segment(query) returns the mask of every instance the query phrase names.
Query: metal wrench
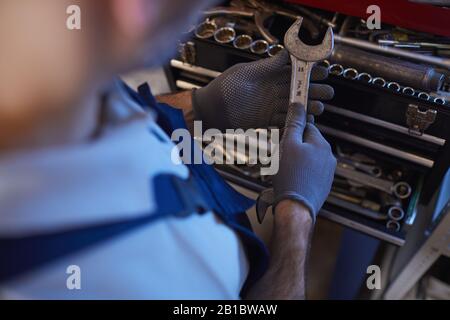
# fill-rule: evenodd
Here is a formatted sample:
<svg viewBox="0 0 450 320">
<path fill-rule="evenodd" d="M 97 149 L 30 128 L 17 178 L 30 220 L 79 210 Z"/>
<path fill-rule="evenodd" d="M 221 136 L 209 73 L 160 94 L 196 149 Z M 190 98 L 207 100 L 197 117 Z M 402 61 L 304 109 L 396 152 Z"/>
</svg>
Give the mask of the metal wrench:
<svg viewBox="0 0 450 320">
<path fill-rule="evenodd" d="M 366 209 L 369 209 L 375 212 L 380 212 L 381 208 L 380 204 L 377 203 L 366 199 L 353 196 L 346 193 L 339 192 L 339 190 L 336 190 L 337 189 L 333 188 L 329 195 L 334 197 L 359 206 Z"/>
<path fill-rule="evenodd" d="M 346 179 L 354 181 L 395 196 L 400 199 L 404 199 L 408 198 L 411 194 L 412 190 L 410 185 L 406 182 L 398 182 L 396 183 L 391 181 L 373 177 L 373 176 L 356 171 L 350 168 L 343 167 L 338 165 L 336 169 L 336 175 L 346 178 Z"/>
<path fill-rule="evenodd" d="M 376 220 L 385 221 L 383 220 L 388 220 L 388 216 L 385 214 L 368 209 L 352 203 L 350 203 L 346 201 L 334 196 L 335 195 L 331 195 L 327 198 L 326 202 L 333 205 L 349 210 L 371 219 Z"/>
<path fill-rule="evenodd" d="M 350 166 L 354 168 L 378 178 L 382 176 L 382 169 L 378 166 L 365 164 L 345 158 L 338 158 L 338 160 L 341 164 Z"/>
<path fill-rule="evenodd" d="M 332 53 L 334 46 L 334 36 L 332 28 L 329 27 L 321 44 L 312 46 L 304 44 L 299 38 L 299 33 L 303 18 L 299 17 L 296 21 L 285 34 L 284 43 L 286 48 L 290 54 L 292 65 L 291 87 L 289 104 L 299 104 L 306 109 L 307 107 L 309 84 L 311 71 L 315 63 L 324 60 Z"/>
<path fill-rule="evenodd" d="M 290 54 L 292 65 L 291 88 L 289 101 L 290 105 L 294 104 L 298 104 L 307 110 L 309 83 L 311 71 L 315 63 L 326 59 L 332 52 L 334 48 L 334 37 L 332 27 L 328 28 L 323 40 L 321 44 L 312 46 L 307 45 L 299 39 L 299 33 L 303 18 L 299 16 L 296 21 L 285 34 L 284 43 L 285 47 Z M 268 208 L 273 202 L 273 189 L 265 189 L 260 195 L 257 200 L 257 204 L 256 208 L 258 220 L 261 224 Z"/>
</svg>

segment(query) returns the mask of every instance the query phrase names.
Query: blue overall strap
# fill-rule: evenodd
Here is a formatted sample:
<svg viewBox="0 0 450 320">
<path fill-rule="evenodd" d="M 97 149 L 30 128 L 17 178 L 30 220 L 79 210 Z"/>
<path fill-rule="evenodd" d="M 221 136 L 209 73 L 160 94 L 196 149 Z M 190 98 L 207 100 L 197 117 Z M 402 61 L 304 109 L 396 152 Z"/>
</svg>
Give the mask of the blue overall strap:
<svg viewBox="0 0 450 320">
<path fill-rule="evenodd" d="M 174 216 L 180 218 L 184 218 L 196 213 L 202 213 L 210 211 L 207 203 L 202 196 L 198 185 L 193 177 L 186 180 L 167 174 L 156 175 L 153 181 L 157 206 L 156 212 L 147 214 L 142 217 L 114 223 L 92 226 L 80 229 L 64 230 L 48 234 L 18 238 L 0 238 L 0 283 L 7 281 L 66 256 L 119 236 L 129 233 L 139 228 L 155 222 L 163 218 Z"/>
<path fill-rule="evenodd" d="M 213 167 L 203 162 L 202 164 L 192 164 L 195 162 L 191 160 L 191 164 L 186 164 L 192 174 L 197 180 L 204 192 L 208 197 L 209 203 L 215 212 L 222 215 L 233 215 L 247 210 L 253 206 L 255 202 L 248 198 L 237 192 L 227 183 L 222 178 Z M 161 103 L 157 103 L 152 93 L 148 84 L 143 84 L 137 89 L 141 98 L 146 104 L 146 106 L 157 113 L 157 123 L 166 133 L 170 137 L 175 129 L 187 129 L 182 111 L 174 108 L 166 104 Z M 191 137 L 192 156 L 194 154 L 193 150 L 197 145 Z M 133 94 L 131 89 L 127 87 L 129 94 Z"/>
<path fill-rule="evenodd" d="M 249 220 L 245 212 L 254 205 L 254 201 L 244 196 L 233 189 L 217 172 L 213 167 L 205 163 L 199 164 L 194 164 L 193 160 L 190 164 L 186 164 L 192 175 L 198 183 L 209 205 L 218 216 L 230 227 L 236 231 L 245 247 L 246 253 L 249 259 L 250 269 L 250 273 L 242 290 L 241 294 L 244 295 L 248 288 L 264 274 L 268 266 L 268 251 L 264 243 L 257 237 L 253 231 Z M 150 87 L 146 84 L 141 85 L 138 89 L 138 94 L 124 84 L 128 92 L 135 101 L 142 104 L 144 108 L 149 108 L 157 113 L 157 123 L 166 133 L 170 137 L 175 129 L 187 129 L 182 111 L 174 108 L 166 104 L 158 103 L 152 94 Z M 191 137 L 191 144 L 192 148 L 196 147 L 195 141 Z M 195 154 L 192 150 L 191 155 Z"/>
</svg>

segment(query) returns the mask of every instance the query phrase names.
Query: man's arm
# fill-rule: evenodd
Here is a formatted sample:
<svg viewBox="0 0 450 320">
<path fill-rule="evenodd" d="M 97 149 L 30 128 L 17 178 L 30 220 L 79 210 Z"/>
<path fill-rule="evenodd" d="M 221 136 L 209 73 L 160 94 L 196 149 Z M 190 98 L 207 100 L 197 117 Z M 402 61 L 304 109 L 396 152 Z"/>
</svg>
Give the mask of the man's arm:
<svg viewBox="0 0 450 320">
<path fill-rule="evenodd" d="M 167 104 L 177 109 L 180 109 L 184 111 L 182 112 L 192 112 L 192 91 L 182 91 L 182 92 L 166 94 L 157 96 L 156 98 L 158 102 Z"/>
<path fill-rule="evenodd" d="M 157 96 L 156 98 L 158 102 L 167 104 L 177 109 L 182 110 L 187 127 L 192 134 L 193 130 L 194 114 L 192 106 L 192 91 L 185 91 L 176 93 Z"/>
<path fill-rule="evenodd" d="M 249 299 L 305 299 L 306 290 L 305 277 L 306 262 L 309 249 L 309 244 L 312 232 L 312 219 L 308 209 L 299 203 L 291 200 L 284 200 L 277 205 L 274 220 L 273 232 L 270 247 L 271 256 L 269 268 L 265 275 L 251 288 L 246 298 Z M 158 102 L 169 104 L 175 108 L 183 110 L 183 112 L 188 128 L 192 127 L 194 117 L 191 100 L 192 94 L 191 90 L 179 93 L 159 96 L 157 98 Z"/>
<path fill-rule="evenodd" d="M 273 178 L 274 205 L 275 210 L 272 248 L 271 252 L 272 256 L 269 269 L 260 281 L 251 291 L 249 298 L 295 299 L 305 299 L 305 276 L 306 260 L 312 227 L 319 211 L 326 199 L 331 187 L 336 166 L 336 160 L 333 155 L 331 147 L 314 125 L 306 122 L 305 108 L 300 105 L 290 105 L 288 112 L 285 130 L 280 146 L 280 154 L 279 171 Z"/>
<path fill-rule="evenodd" d="M 312 231 L 312 219 L 308 209 L 299 203 L 291 200 L 284 200 L 277 205 L 274 220 L 273 232 L 270 247 L 271 256 L 269 268 L 265 274 L 250 290 L 246 299 L 305 299 L 306 292 L 305 275 L 306 261 L 307 259 Z"/>
</svg>

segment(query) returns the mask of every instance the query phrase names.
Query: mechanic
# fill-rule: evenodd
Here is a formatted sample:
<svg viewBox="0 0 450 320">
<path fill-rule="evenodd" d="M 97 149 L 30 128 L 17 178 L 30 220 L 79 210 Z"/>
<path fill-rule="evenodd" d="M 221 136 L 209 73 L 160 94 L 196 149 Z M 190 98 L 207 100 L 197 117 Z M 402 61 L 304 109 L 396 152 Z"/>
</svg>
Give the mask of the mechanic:
<svg viewBox="0 0 450 320">
<path fill-rule="evenodd" d="M 174 52 L 178 36 L 200 17 L 200 12 L 214 1 L 140 0 L 42 0 L 3 0 L 0 4 L 0 273 L 0 297 L 8 299 L 297 299 L 305 298 L 305 266 L 309 243 L 316 216 L 330 189 L 336 163 L 330 147 L 300 106 L 288 107 L 290 75 L 289 54 L 283 52 L 274 57 L 232 67 L 204 88 L 155 99 L 145 84 L 136 93 L 118 80 L 114 80 L 116 75 L 143 67 L 163 65 Z M 285 128 L 281 145 L 280 169 L 274 177 L 275 194 L 273 238 L 269 251 L 251 230 L 245 213 L 254 203 L 236 192 L 209 165 L 175 165 L 171 160 L 172 141 L 168 138 L 172 131 L 192 122 L 194 118 L 203 121 L 204 128 L 265 128 L 276 125 Z M 327 85 L 311 84 L 309 111 L 317 116 L 324 107 L 319 101 L 333 97 L 333 89 Z M 66 8 L 74 4 L 81 6 L 82 30 L 68 30 L 65 24 Z M 75 290 L 68 285 L 68 270 L 79 270 L 80 284 Z M 326 79 L 327 71 L 317 66 L 311 78 L 316 81 Z"/>
</svg>

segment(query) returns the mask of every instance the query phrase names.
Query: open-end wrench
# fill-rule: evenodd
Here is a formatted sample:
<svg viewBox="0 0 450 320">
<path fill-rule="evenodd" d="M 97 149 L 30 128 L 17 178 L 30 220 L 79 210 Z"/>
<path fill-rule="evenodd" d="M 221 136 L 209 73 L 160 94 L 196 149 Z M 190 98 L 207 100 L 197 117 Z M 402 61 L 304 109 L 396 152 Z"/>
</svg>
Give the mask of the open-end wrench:
<svg viewBox="0 0 450 320">
<path fill-rule="evenodd" d="M 345 158 L 338 158 L 338 162 L 343 166 L 349 166 L 371 175 L 378 178 L 382 176 L 382 170 L 379 166 L 365 164 L 358 162 Z"/>
<path fill-rule="evenodd" d="M 286 48 L 290 54 L 292 65 L 292 70 L 290 96 L 289 102 L 292 106 L 294 104 L 307 109 L 309 83 L 311 71 L 315 63 L 324 60 L 331 54 L 334 47 L 334 37 L 332 28 L 329 27 L 321 44 L 312 46 L 304 44 L 299 38 L 299 33 L 303 18 L 299 17 L 296 21 L 285 34 L 284 43 Z M 261 224 L 268 208 L 273 203 L 274 199 L 273 189 L 266 189 L 258 196 L 256 208 L 258 220 Z"/>
<path fill-rule="evenodd" d="M 374 177 L 370 175 L 360 172 L 353 170 L 355 169 L 348 168 L 338 165 L 336 169 L 336 175 L 360 183 L 364 185 L 387 193 L 395 196 L 400 199 L 404 199 L 408 198 L 411 194 L 412 190 L 410 186 L 407 182 L 395 182 Z"/>
<path fill-rule="evenodd" d="M 333 196 L 335 195 L 331 195 L 327 198 L 326 202 L 333 205 L 343 208 L 371 219 L 376 220 L 388 220 L 388 215 L 368 209 L 341 199 L 338 197 Z"/>
<path fill-rule="evenodd" d="M 332 188 L 330 195 L 345 201 L 359 206 L 366 209 L 369 209 L 376 212 L 380 212 L 381 208 L 380 204 L 364 198 L 356 197 L 340 190 L 336 190 L 335 188 Z"/>
<path fill-rule="evenodd" d="M 315 63 L 324 60 L 332 53 L 334 46 L 334 36 L 332 28 L 329 27 L 321 44 L 312 46 L 304 44 L 299 38 L 299 33 L 303 18 L 299 17 L 286 33 L 284 40 L 285 47 L 288 51 L 290 53 L 292 65 L 291 87 L 289 104 L 299 104 L 306 109 L 307 107 L 309 83 L 311 71 Z"/>
</svg>

